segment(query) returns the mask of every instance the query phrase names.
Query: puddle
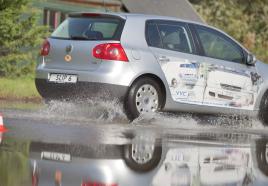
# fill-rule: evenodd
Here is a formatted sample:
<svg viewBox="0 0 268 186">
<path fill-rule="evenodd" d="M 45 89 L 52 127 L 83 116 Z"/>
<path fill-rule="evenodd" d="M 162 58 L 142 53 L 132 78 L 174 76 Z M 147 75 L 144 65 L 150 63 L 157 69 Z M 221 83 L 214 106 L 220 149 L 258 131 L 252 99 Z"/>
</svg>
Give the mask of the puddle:
<svg viewBox="0 0 268 186">
<path fill-rule="evenodd" d="M 73 141 L 71 133 L 61 132 L 53 134 L 66 136 L 65 141 L 60 141 L 52 137 L 44 138 L 41 140 L 32 136 L 25 135 L 25 139 L 20 139 L 15 133 L 4 136 L 0 146 L 0 175 L 1 185 L 7 186 L 28 185 L 42 186 L 51 185 L 62 185 L 67 186 L 80 185 L 84 186 L 99 185 L 124 186 L 156 186 L 165 185 L 169 186 L 180 185 L 200 186 L 209 185 L 268 185 L 268 160 L 267 156 L 268 148 L 268 139 L 263 136 L 254 136 L 248 135 L 246 140 L 244 135 L 236 136 L 237 140 L 230 140 L 230 137 L 236 134 L 227 133 L 219 137 L 214 136 L 213 133 L 201 134 L 192 134 L 188 135 L 178 130 L 174 129 L 172 133 L 167 130 L 162 130 L 161 134 L 149 129 L 141 130 L 138 128 L 131 130 L 126 129 L 116 130 L 103 126 L 98 128 L 76 128 L 73 132 L 79 138 L 84 139 L 80 141 Z M 121 136 L 121 139 L 113 140 L 106 139 L 111 143 L 103 143 L 93 137 L 90 141 L 88 137 L 97 133 L 101 133 L 108 136 Z M 40 134 L 42 130 L 35 131 Z M 19 130 L 17 127 L 12 130 Z M 82 131 L 80 134 L 78 130 Z"/>
</svg>

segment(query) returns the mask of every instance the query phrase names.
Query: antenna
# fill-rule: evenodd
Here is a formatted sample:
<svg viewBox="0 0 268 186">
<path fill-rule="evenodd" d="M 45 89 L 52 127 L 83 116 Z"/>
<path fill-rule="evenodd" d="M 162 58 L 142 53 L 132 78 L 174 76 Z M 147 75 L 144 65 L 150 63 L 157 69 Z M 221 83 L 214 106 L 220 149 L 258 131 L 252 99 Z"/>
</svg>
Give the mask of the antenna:
<svg viewBox="0 0 268 186">
<path fill-rule="evenodd" d="M 108 9 L 106 7 L 106 2 L 107 1 L 103 0 L 103 5 L 106 13 L 107 11 L 108 13 Z"/>
</svg>

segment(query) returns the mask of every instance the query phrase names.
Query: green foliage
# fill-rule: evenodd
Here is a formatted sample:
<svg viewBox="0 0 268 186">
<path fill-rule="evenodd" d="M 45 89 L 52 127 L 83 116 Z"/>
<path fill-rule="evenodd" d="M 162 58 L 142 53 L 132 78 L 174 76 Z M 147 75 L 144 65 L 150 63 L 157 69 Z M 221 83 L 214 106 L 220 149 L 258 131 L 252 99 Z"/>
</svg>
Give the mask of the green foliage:
<svg viewBox="0 0 268 186">
<path fill-rule="evenodd" d="M 30 6 L 31 0 L 0 0 L 0 17 L 1 15 L 0 24 L 0 76 L 10 76 L 8 77 L 21 76 L 26 75 L 34 72 L 35 60 L 38 51 L 37 48 L 41 44 L 43 36 L 46 36 L 47 28 L 43 26 L 38 25 L 38 18 L 39 20 L 38 12 Z"/>
<path fill-rule="evenodd" d="M 207 23 L 223 30 L 229 34 L 243 44 L 247 48 L 255 54 L 256 54 L 258 58 L 268 63 L 268 5 L 268 1 L 264 0 L 216 0 L 191 0 L 198 12 L 204 19 Z"/>
<path fill-rule="evenodd" d="M 5 78 L 0 78 L 0 101 L 1 99 L 2 98 L 8 100 L 18 100 L 29 101 L 40 102 L 41 98 L 37 90 L 36 89 L 35 84 L 34 77 L 27 77 L 11 78 L 3 77 Z M 1 106 L 1 102 L 0 104 Z"/>
</svg>

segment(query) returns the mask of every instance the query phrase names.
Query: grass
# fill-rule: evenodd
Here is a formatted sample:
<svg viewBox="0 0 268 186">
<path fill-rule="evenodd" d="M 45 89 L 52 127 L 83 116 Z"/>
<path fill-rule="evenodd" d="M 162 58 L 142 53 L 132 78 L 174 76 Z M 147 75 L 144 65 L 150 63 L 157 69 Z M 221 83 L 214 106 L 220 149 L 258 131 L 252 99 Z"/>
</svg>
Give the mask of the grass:
<svg viewBox="0 0 268 186">
<path fill-rule="evenodd" d="M 36 89 L 35 85 L 34 78 L 30 77 L 25 77 L 21 78 L 0 78 L 0 98 L 1 100 L 18 101 L 27 101 L 40 102 L 41 100 L 41 98 L 39 94 Z"/>
<path fill-rule="evenodd" d="M 31 102 L 17 101 L 12 101 L 0 100 L 0 110 L 3 109 L 10 109 L 27 110 L 38 110 L 43 108 L 44 106 L 44 104 L 35 102 Z"/>
</svg>

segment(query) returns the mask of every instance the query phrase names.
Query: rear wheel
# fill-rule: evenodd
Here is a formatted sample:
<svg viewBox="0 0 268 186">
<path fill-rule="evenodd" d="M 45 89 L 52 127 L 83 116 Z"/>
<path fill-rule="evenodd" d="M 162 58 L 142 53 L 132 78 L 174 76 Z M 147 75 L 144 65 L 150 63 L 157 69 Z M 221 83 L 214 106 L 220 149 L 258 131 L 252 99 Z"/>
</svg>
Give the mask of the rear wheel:
<svg viewBox="0 0 268 186">
<path fill-rule="evenodd" d="M 261 121 L 262 121 L 264 125 L 268 125 L 268 94 L 267 92 L 263 99 L 261 103 L 259 114 L 259 117 Z"/>
<path fill-rule="evenodd" d="M 162 147 L 160 146 L 150 145 L 146 145 L 146 143 L 142 144 L 134 144 L 125 146 L 124 151 L 124 157 L 126 165 L 133 170 L 137 172 L 148 172 L 156 168 L 158 165 L 161 159 L 162 151 Z"/>
<path fill-rule="evenodd" d="M 124 107 L 127 116 L 131 121 L 136 118 L 141 114 L 155 112 L 163 107 L 163 96 L 160 85 L 152 78 L 146 77 L 141 79 L 140 79 L 133 84 L 130 89 L 127 96 Z"/>
</svg>

